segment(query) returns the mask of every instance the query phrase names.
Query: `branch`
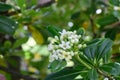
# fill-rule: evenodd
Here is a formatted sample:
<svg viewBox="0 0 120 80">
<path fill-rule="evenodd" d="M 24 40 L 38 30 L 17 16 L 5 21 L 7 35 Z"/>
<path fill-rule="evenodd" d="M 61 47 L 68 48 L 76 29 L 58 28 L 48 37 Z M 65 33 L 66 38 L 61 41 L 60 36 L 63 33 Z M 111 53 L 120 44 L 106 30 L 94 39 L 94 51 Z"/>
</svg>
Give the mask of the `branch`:
<svg viewBox="0 0 120 80">
<path fill-rule="evenodd" d="M 109 78 L 109 80 L 113 80 L 113 77 L 112 76 L 107 74 L 103 72 L 99 69 L 97 69 L 97 71 L 99 74 L 104 76 L 105 77 Z"/>
<path fill-rule="evenodd" d="M 10 70 L 10 69 L 0 65 L 0 70 L 2 70 L 13 75 L 25 80 L 38 80 L 38 79 L 30 77 L 30 76 L 20 74 L 20 73 L 13 71 L 15 70 Z"/>
<path fill-rule="evenodd" d="M 115 27 L 119 27 L 120 25 L 120 21 L 116 22 L 112 24 L 105 26 L 105 29 L 111 29 Z"/>
<path fill-rule="evenodd" d="M 47 3 L 39 4 L 34 8 L 33 9 L 35 10 L 39 8 L 47 7 L 56 2 L 54 1 L 56 0 L 52 0 L 48 2 Z"/>
</svg>

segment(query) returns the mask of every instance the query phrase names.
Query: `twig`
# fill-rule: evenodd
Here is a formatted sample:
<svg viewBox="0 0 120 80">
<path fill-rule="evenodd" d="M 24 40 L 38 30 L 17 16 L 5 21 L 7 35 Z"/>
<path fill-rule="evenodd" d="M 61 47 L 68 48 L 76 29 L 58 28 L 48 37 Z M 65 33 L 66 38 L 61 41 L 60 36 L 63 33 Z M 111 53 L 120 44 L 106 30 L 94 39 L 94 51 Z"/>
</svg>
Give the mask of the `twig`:
<svg viewBox="0 0 120 80">
<path fill-rule="evenodd" d="M 115 27 L 119 27 L 120 25 L 120 21 L 116 22 L 112 24 L 105 26 L 105 29 L 111 29 Z"/>
<path fill-rule="evenodd" d="M 35 10 L 39 8 L 47 7 L 56 2 L 54 1 L 56 0 L 52 0 L 48 2 L 43 4 L 39 4 L 34 8 L 33 9 Z"/>
<path fill-rule="evenodd" d="M 0 70 L 2 70 L 6 72 L 11 74 L 12 75 L 13 75 L 25 80 L 38 80 L 38 79 L 30 77 L 30 76 L 19 74 L 21 73 L 15 72 L 15 71 L 5 67 L 0 65 Z"/>
<path fill-rule="evenodd" d="M 109 80 L 113 80 L 113 77 L 103 72 L 99 69 L 97 69 L 97 71 L 99 74 L 104 76 L 105 77 L 109 78 Z"/>
</svg>

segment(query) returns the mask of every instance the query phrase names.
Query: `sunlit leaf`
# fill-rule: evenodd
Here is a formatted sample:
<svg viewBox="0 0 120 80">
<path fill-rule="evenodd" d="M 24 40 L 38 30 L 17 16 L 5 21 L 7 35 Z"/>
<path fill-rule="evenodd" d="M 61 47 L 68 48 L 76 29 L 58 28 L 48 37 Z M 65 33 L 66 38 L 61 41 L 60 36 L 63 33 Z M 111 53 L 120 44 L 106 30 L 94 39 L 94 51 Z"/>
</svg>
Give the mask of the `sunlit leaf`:
<svg viewBox="0 0 120 80">
<path fill-rule="evenodd" d="M 38 30 L 31 26 L 27 29 L 31 32 L 33 38 L 34 38 L 35 41 L 39 44 L 43 44 L 44 43 L 44 39 L 42 35 Z"/>
</svg>

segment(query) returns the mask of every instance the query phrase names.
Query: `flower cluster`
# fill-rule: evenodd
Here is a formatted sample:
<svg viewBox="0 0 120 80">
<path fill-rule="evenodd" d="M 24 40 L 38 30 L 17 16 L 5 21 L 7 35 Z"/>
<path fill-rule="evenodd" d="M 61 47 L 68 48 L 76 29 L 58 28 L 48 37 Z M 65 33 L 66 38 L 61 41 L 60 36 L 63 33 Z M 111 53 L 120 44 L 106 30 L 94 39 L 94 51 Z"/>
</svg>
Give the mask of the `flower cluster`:
<svg viewBox="0 0 120 80">
<path fill-rule="evenodd" d="M 50 62 L 54 61 L 55 60 L 65 60 L 67 62 L 71 61 L 73 56 L 74 56 L 79 53 L 78 52 L 78 51 L 83 48 L 87 46 L 86 45 L 82 39 L 82 36 L 77 34 L 77 32 L 75 31 L 71 32 L 73 31 L 66 31 L 64 28 L 63 31 L 58 33 L 61 35 L 57 36 L 53 37 L 55 38 L 50 37 L 47 39 L 51 42 L 50 43 L 48 46 L 48 50 L 51 52 L 50 57 Z"/>
</svg>

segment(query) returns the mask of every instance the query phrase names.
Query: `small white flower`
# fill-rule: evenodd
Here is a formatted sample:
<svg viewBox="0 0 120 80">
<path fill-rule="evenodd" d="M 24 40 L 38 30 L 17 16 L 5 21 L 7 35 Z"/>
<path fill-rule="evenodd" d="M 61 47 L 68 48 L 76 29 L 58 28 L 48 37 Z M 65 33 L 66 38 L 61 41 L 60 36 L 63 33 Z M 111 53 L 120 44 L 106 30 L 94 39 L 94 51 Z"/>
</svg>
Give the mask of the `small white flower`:
<svg viewBox="0 0 120 80">
<path fill-rule="evenodd" d="M 74 56 L 74 52 L 72 50 L 70 53 L 71 56 Z"/>
<path fill-rule="evenodd" d="M 72 58 L 72 56 L 67 52 L 63 51 L 63 56 L 66 61 L 67 62 L 71 60 Z"/>
<path fill-rule="evenodd" d="M 59 40 L 58 36 L 55 36 L 55 39 L 58 40 Z"/>
<path fill-rule="evenodd" d="M 87 45 L 85 44 L 83 44 L 83 48 L 87 47 Z"/>
<path fill-rule="evenodd" d="M 63 31 L 59 33 L 63 36 L 66 36 L 68 33 L 64 28 Z"/>
<path fill-rule="evenodd" d="M 109 80 L 109 78 L 105 77 L 104 80 Z"/>
<path fill-rule="evenodd" d="M 55 60 L 53 56 L 51 55 L 50 54 L 49 61 L 49 62 L 53 62 Z"/>
<path fill-rule="evenodd" d="M 48 49 L 49 51 L 54 50 L 54 45 L 53 44 L 49 44 L 48 47 Z"/>
<path fill-rule="evenodd" d="M 72 61 L 68 61 L 66 66 L 69 67 L 73 67 L 74 66 L 74 62 Z"/>
<path fill-rule="evenodd" d="M 82 48 L 82 44 L 80 44 L 79 43 L 78 48 Z"/>
<path fill-rule="evenodd" d="M 65 42 L 63 40 L 61 44 L 59 44 L 60 47 L 64 49 L 64 50 L 69 49 L 71 48 L 70 43 L 71 42 Z"/>
</svg>

